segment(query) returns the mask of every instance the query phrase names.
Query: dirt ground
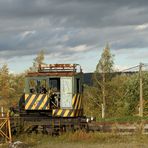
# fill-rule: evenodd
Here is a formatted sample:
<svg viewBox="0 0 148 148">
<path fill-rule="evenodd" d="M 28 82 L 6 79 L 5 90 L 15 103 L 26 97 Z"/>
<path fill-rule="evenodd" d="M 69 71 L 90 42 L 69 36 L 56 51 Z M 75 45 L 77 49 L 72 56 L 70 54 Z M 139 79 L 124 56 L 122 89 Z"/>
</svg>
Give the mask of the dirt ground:
<svg viewBox="0 0 148 148">
<path fill-rule="evenodd" d="M 126 144 L 122 143 L 118 144 L 81 144 L 77 143 L 79 144 L 74 143 L 76 144 L 72 144 L 68 143 L 70 144 L 66 144 L 62 143 L 64 144 L 55 144 L 43 145 L 33 147 L 35 148 L 42 148 L 40 147 L 47 148 L 148 148 L 148 144 Z"/>
<path fill-rule="evenodd" d="M 46 145 L 42 144 L 42 145 L 31 146 L 27 145 L 29 146 L 18 146 L 15 148 L 148 148 L 148 144 L 138 144 L 134 143 L 128 144 L 121 143 L 117 144 L 118 143 L 114 144 L 95 144 L 97 143 L 93 144 L 92 143 L 90 144 L 73 143 L 61 143 L 63 144 L 59 143 L 61 144 L 56 143 L 58 144 L 52 143 L 54 144 L 50 143 L 48 144 L 44 144 Z M 10 146 L 7 144 L 3 145 L 1 144 L 0 143 L 0 148 L 7 148 Z"/>
</svg>

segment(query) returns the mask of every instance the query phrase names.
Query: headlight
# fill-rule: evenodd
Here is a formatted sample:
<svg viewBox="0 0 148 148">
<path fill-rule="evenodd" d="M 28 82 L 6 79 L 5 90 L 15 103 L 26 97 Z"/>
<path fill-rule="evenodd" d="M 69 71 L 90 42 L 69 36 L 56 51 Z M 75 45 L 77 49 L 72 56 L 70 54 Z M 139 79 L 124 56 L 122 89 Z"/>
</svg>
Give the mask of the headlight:
<svg viewBox="0 0 148 148">
<path fill-rule="evenodd" d="M 95 120 L 94 119 L 94 117 L 91 117 L 91 121 Z"/>
<path fill-rule="evenodd" d="M 87 124 L 90 120 L 88 117 L 86 120 Z"/>
</svg>

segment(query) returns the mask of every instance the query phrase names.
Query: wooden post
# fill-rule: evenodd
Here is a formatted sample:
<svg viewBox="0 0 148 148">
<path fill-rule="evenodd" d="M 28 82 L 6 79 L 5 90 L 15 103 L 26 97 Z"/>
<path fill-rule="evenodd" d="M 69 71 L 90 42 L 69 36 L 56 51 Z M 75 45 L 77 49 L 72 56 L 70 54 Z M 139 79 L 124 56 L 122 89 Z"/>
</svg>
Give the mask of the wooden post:
<svg viewBox="0 0 148 148">
<path fill-rule="evenodd" d="M 143 64 L 141 62 L 139 65 L 139 77 L 140 91 L 140 102 L 139 115 L 141 117 L 143 117 L 143 88 L 142 75 L 142 68 Z"/>
<path fill-rule="evenodd" d="M 104 107 L 103 103 L 101 104 L 102 110 L 102 118 L 104 118 Z"/>
<path fill-rule="evenodd" d="M 4 117 L 4 110 L 2 105 L 1 110 L 1 116 Z"/>
<path fill-rule="evenodd" d="M 9 141 L 11 144 L 12 140 L 11 129 L 10 120 L 10 116 L 8 111 L 7 116 L 7 121 L 8 119 L 7 123 L 8 121 L 7 125 L 8 123 L 8 129 Z"/>
</svg>

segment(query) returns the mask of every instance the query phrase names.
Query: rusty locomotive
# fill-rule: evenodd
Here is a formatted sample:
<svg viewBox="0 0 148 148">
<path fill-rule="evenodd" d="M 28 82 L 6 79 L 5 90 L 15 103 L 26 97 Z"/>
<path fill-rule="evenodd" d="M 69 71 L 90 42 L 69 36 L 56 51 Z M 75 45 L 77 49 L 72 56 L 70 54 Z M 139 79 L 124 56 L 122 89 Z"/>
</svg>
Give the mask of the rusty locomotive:
<svg viewBox="0 0 148 148">
<path fill-rule="evenodd" d="M 83 128 L 87 129 L 87 125 L 88 119 L 84 116 L 83 109 L 83 100 L 84 102 L 83 93 L 83 73 L 80 64 L 40 64 L 37 71 L 32 72 L 28 72 L 25 79 L 25 86 L 24 93 L 20 99 L 19 104 L 19 115 L 23 123 L 23 130 L 30 132 L 36 130 L 36 131 L 40 128 L 45 132 L 50 132 L 52 133 L 61 131 L 72 130 Z"/>
</svg>

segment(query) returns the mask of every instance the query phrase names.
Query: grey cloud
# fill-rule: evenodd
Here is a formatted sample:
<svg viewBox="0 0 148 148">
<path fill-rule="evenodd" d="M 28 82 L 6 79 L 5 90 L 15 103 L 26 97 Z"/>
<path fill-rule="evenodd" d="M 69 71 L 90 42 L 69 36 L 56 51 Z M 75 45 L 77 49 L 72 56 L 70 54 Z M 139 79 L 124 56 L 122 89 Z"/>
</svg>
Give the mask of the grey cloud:
<svg viewBox="0 0 148 148">
<path fill-rule="evenodd" d="M 88 52 L 91 50 L 95 50 L 98 48 L 102 48 L 107 41 L 110 43 L 112 48 L 116 50 L 138 48 L 148 48 L 148 30 L 146 29 L 137 30 L 135 29 L 137 25 L 146 24 L 148 23 L 148 1 L 146 0 L 123 1 L 115 0 L 1 0 L 0 3 L 0 58 L 9 58 L 30 55 L 35 55 L 39 50 L 43 49 L 49 54 L 59 53 L 61 57 L 65 58 L 70 55 L 74 57 L 80 53 Z M 80 50 L 71 50 L 83 45 L 86 47 L 86 51 Z"/>
<path fill-rule="evenodd" d="M 135 22 L 138 23 L 137 19 L 143 20 L 144 19 L 148 18 L 147 14 L 145 16 L 141 18 L 141 13 L 146 13 L 147 9 L 146 4 L 148 3 L 146 0 L 130 2 L 124 1 L 123 2 L 118 0 L 106 1 L 99 0 L 94 1 L 82 0 L 77 1 L 73 0 L 69 1 L 65 0 L 59 0 L 53 1 L 45 0 L 39 1 L 41 0 L 28 0 L 30 1 L 23 0 L 5 1 L 3 0 L 3 2 L 0 6 L 0 16 L 2 17 L 6 17 L 10 18 L 12 17 L 25 18 L 29 18 L 48 17 L 51 21 L 52 23 L 56 23 L 60 25 L 64 25 L 68 27 L 72 26 L 81 27 L 79 26 L 91 27 L 95 27 L 107 25 L 107 27 L 109 22 L 110 24 L 108 25 L 117 25 L 128 24 L 128 22 L 133 25 Z M 137 18 L 131 19 L 131 18 L 135 13 L 136 17 Z M 131 21 L 131 20 L 135 20 L 136 21 Z M 132 10 L 134 9 L 135 11 Z"/>
</svg>

